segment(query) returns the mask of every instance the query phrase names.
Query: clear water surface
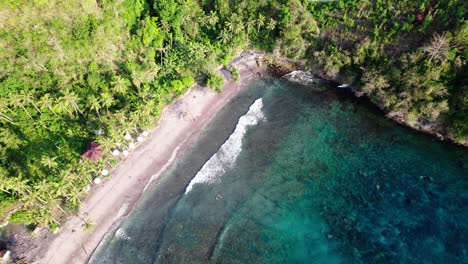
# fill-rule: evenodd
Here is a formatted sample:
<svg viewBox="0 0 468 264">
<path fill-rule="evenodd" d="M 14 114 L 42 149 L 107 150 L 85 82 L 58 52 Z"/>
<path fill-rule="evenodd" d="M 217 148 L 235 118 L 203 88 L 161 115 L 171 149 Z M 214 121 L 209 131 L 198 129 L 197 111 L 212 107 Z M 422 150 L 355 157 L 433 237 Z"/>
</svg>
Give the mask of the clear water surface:
<svg viewBox="0 0 468 264">
<path fill-rule="evenodd" d="M 468 207 L 468 157 L 466 149 L 438 141 L 395 124 L 364 103 L 345 95 L 341 95 L 325 84 L 306 87 L 271 77 L 264 77 L 251 82 L 250 87 L 237 96 L 225 107 L 184 155 L 155 183 L 146 191 L 134 211 L 115 233 L 105 240 L 91 259 L 92 263 L 467 263 Z"/>
</svg>

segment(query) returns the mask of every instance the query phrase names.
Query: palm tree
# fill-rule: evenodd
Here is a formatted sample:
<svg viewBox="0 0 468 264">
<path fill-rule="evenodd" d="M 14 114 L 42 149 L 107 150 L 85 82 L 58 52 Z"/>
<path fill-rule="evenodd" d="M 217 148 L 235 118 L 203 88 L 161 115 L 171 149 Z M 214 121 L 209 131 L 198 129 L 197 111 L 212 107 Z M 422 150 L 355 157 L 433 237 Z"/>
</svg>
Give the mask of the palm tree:
<svg viewBox="0 0 468 264">
<path fill-rule="evenodd" d="M 36 214 L 38 218 L 35 220 L 38 222 L 49 224 L 49 225 L 54 223 L 58 225 L 60 225 L 60 222 L 56 219 L 53 216 L 50 210 L 44 209 L 40 210 L 38 210 L 38 214 Z"/>
<path fill-rule="evenodd" d="M 234 30 L 236 27 L 237 26 L 235 22 L 234 24 L 234 21 L 230 20 L 232 21 L 226 21 L 225 24 L 225 29 L 226 27 L 229 32 L 234 32 Z"/>
<path fill-rule="evenodd" d="M 32 119 L 32 117 L 29 113 L 25 107 L 23 103 L 23 97 L 21 95 L 17 94 L 15 95 L 13 95 L 10 99 L 10 104 L 16 107 L 19 107 L 23 109 L 30 119 Z"/>
<path fill-rule="evenodd" d="M 134 84 L 137 88 L 138 91 L 141 87 L 141 83 L 142 84 L 144 79 L 140 71 L 133 70 L 131 74 L 132 78 L 133 85 Z"/>
<path fill-rule="evenodd" d="M 113 114 L 114 118 L 115 119 L 119 121 L 117 122 L 121 125 L 124 125 L 126 123 L 127 119 L 128 119 L 126 114 L 124 110 L 121 110 Z"/>
<path fill-rule="evenodd" d="M 239 35 L 241 34 L 239 33 L 242 33 L 244 29 L 244 25 L 241 23 L 240 23 L 236 26 L 238 27 L 234 27 L 233 32 L 234 34 Z"/>
<path fill-rule="evenodd" d="M 151 62 L 146 65 L 147 66 L 145 70 L 144 72 L 143 70 L 143 75 L 145 79 L 148 83 L 152 82 L 157 75 L 161 67 L 154 62 Z"/>
<path fill-rule="evenodd" d="M 431 41 L 430 44 L 424 47 L 423 49 L 428 55 L 430 63 L 431 62 L 433 61 L 442 62 L 447 58 L 449 50 L 450 50 L 450 40 L 447 34 L 436 34 Z"/>
<path fill-rule="evenodd" d="M 140 110 L 132 111 L 125 121 L 125 124 L 122 125 L 123 130 L 126 132 L 138 132 L 138 126 L 140 123 L 140 118 L 141 114 L 142 114 Z"/>
<path fill-rule="evenodd" d="M 26 92 L 22 92 L 21 94 L 23 102 L 26 102 L 31 104 L 36 110 L 39 114 L 42 114 L 41 110 L 40 110 L 34 102 L 33 98 L 31 94 Z"/>
<path fill-rule="evenodd" d="M 32 206 L 44 209 L 46 209 L 44 205 L 47 203 L 42 198 L 38 196 L 36 192 L 32 191 L 28 184 L 28 181 L 22 179 L 22 174 L 20 173 L 18 177 L 5 177 L 5 175 L 0 175 L 1 182 L 0 189 L 4 192 L 9 193 L 16 193 L 19 197 L 25 204 L 27 206 Z"/>
<path fill-rule="evenodd" d="M 164 54 L 167 50 L 167 48 L 166 48 L 162 46 L 155 49 L 158 50 L 160 53 L 160 63 L 162 66 L 163 62 L 163 52 Z"/>
<path fill-rule="evenodd" d="M 82 160 L 79 165 L 75 167 L 75 171 L 74 175 L 77 175 L 77 181 L 82 185 L 92 184 L 93 183 L 92 176 L 90 175 L 94 175 L 98 173 L 98 170 L 95 163 L 88 160 Z"/>
<path fill-rule="evenodd" d="M 116 76 L 115 79 L 112 84 L 114 89 L 115 93 L 120 94 L 124 94 L 127 92 L 129 84 L 128 80 L 119 76 Z"/>
<path fill-rule="evenodd" d="M 69 106 L 68 102 L 65 97 L 61 96 L 63 97 L 59 97 L 57 101 L 57 106 L 61 113 L 62 112 L 66 111 L 71 117 L 74 117 L 73 113 L 69 110 Z"/>
<path fill-rule="evenodd" d="M 6 193 L 11 194 L 11 190 L 13 190 L 13 188 L 11 185 L 11 181 L 9 181 L 9 179 L 7 175 L 7 172 L 2 168 L 0 168 L 0 191 Z"/>
<path fill-rule="evenodd" d="M 90 109 L 95 111 L 96 112 L 98 116 L 100 121 L 102 122 L 102 121 L 99 110 L 101 109 L 101 104 L 98 98 L 93 95 L 92 94 L 89 98 Z"/>
<path fill-rule="evenodd" d="M 78 206 L 82 203 L 79 197 L 82 195 L 82 189 L 77 187 L 76 184 L 77 182 L 79 187 L 81 178 L 78 174 L 73 172 L 67 169 L 67 173 L 62 174 L 63 176 L 61 183 L 60 181 L 61 186 L 58 188 L 61 188 L 65 190 L 62 195 L 64 197 L 74 206 Z M 89 182 L 87 181 L 83 183 L 87 184 Z"/>
<path fill-rule="evenodd" d="M 210 16 L 209 14 L 207 21 L 208 19 L 208 24 L 212 27 L 213 27 L 218 23 L 219 19 L 219 18 L 215 12 L 211 11 L 210 12 Z"/>
<path fill-rule="evenodd" d="M 72 91 L 68 90 L 65 90 L 63 98 L 67 104 L 71 106 L 76 114 L 80 113 L 82 114 L 81 110 L 80 110 L 78 105 L 79 99 L 79 97 L 75 95 Z"/>
<path fill-rule="evenodd" d="M 114 100 L 113 96 L 109 93 L 108 94 L 107 92 L 102 94 L 101 101 L 102 105 L 106 107 L 106 111 L 108 112 L 109 107 L 111 107 L 114 102 Z"/>
<path fill-rule="evenodd" d="M 1 141 L 4 145 L 5 149 L 18 149 L 19 147 L 23 142 L 21 139 L 19 139 L 17 135 L 9 129 L 7 128 L 0 128 L 0 143 Z"/>
<path fill-rule="evenodd" d="M 260 28 L 260 27 L 264 26 L 265 21 L 265 17 L 261 14 L 259 14 L 259 17 L 257 19 L 257 33 L 259 32 Z"/>
<path fill-rule="evenodd" d="M 41 99 L 39 103 L 42 108 L 46 108 L 50 110 L 54 115 L 57 115 L 53 109 L 54 103 L 53 99 L 50 96 L 50 94 L 45 94 Z"/>
<path fill-rule="evenodd" d="M 253 28 L 254 28 L 256 22 L 255 21 L 255 20 L 250 17 L 249 17 L 248 21 L 246 23 L 247 34 L 250 35 L 250 32 L 251 34 Z"/>
<path fill-rule="evenodd" d="M 41 164 L 44 166 L 50 168 L 48 169 L 52 169 L 58 166 L 58 163 L 56 161 L 57 157 L 43 156 L 41 159 Z"/>
<path fill-rule="evenodd" d="M 202 26 L 207 26 L 208 24 L 208 16 L 202 15 L 203 16 L 199 16 L 197 22 L 198 20 L 198 23 Z"/>
<path fill-rule="evenodd" d="M 82 196 L 82 191 L 77 189 L 73 187 L 72 188 L 68 190 L 67 197 L 67 201 L 68 201 L 74 206 L 78 207 L 82 202 L 80 198 L 81 194 Z"/>
<path fill-rule="evenodd" d="M 7 110 L 11 112 L 11 111 L 8 107 L 8 105 L 6 101 L 2 98 L 0 100 L 0 119 L 4 120 L 12 124 L 14 124 L 13 120 L 8 116 L 5 113 Z"/>
<path fill-rule="evenodd" d="M 52 205 L 57 208 L 61 211 L 66 214 L 66 212 L 60 205 L 60 201 L 58 196 L 54 195 L 53 188 L 51 188 L 51 184 L 44 180 L 40 182 L 35 184 L 34 188 L 37 195 L 39 197 L 48 205 L 50 206 Z"/>
<path fill-rule="evenodd" d="M 225 30 L 222 30 L 218 38 L 222 44 L 226 44 L 230 42 L 231 37 L 228 31 L 224 29 Z"/>
<path fill-rule="evenodd" d="M 274 30 L 276 26 L 276 21 L 272 18 L 271 17 L 269 21 L 266 26 L 266 27 L 269 32 Z"/>
<path fill-rule="evenodd" d="M 109 137 L 107 137 L 100 140 L 99 141 L 100 145 L 102 146 L 104 154 L 105 153 L 110 152 L 110 151 L 114 146 L 115 148 L 115 143 L 113 139 Z"/>
</svg>

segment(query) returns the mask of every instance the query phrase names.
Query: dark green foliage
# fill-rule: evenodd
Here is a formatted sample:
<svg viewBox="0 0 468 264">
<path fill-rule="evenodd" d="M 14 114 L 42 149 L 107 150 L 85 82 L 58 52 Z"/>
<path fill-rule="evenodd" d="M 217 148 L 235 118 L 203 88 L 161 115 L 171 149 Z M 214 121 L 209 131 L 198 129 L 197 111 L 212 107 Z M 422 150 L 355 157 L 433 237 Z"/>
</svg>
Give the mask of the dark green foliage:
<svg viewBox="0 0 468 264">
<path fill-rule="evenodd" d="M 230 71 L 231 73 L 231 77 L 234 81 L 238 81 L 240 76 L 239 77 L 239 72 L 237 68 L 233 67 Z"/>
<path fill-rule="evenodd" d="M 28 212 L 24 210 L 21 211 L 18 211 L 13 213 L 10 217 L 10 219 L 12 223 L 29 224 L 33 222 L 35 217 Z"/>
<path fill-rule="evenodd" d="M 216 91 L 221 91 L 222 87 L 224 83 L 224 77 L 218 74 L 212 74 L 208 77 L 206 85 Z"/>
</svg>

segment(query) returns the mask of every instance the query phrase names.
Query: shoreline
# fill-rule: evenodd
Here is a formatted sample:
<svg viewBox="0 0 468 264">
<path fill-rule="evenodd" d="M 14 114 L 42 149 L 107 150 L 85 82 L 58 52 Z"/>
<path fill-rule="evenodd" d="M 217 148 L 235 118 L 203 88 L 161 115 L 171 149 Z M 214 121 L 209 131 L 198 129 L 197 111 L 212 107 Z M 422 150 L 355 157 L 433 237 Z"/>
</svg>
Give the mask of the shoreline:
<svg viewBox="0 0 468 264">
<path fill-rule="evenodd" d="M 37 247 L 32 249 L 22 257 L 24 261 L 35 263 L 87 263 L 102 241 L 118 227 L 132 211 L 144 190 L 152 183 L 158 179 L 175 159 L 183 154 L 189 142 L 197 136 L 212 119 L 221 108 L 243 89 L 252 77 L 263 70 L 257 64 L 257 60 L 264 54 L 252 52 L 244 52 L 228 65 L 236 67 L 239 71 L 239 81 L 235 82 L 222 70 L 225 80 L 222 92 L 218 93 L 208 88 L 196 85 L 178 98 L 170 105 L 165 106 L 157 125 L 150 136 L 124 161 L 111 170 L 111 177 L 105 180 L 99 185 L 95 185 L 84 201 L 78 213 L 68 218 L 57 234 L 48 233 L 38 235 Z M 83 218 L 93 223 L 93 228 L 90 232 L 83 231 Z"/>
<path fill-rule="evenodd" d="M 121 162 L 111 170 L 111 177 L 99 185 L 93 186 L 92 190 L 83 203 L 78 214 L 70 217 L 62 226 L 59 234 L 53 234 L 49 231 L 43 231 L 37 235 L 35 246 L 28 252 L 22 255 L 22 260 L 34 263 L 87 263 L 104 240 L 115 231 L 131 212 L 143 193 L 150 184 L 157 182 L 168 167 L 183 154 L 188 146 L 212 119 L 220 109 L 244 88 L 250 79 L 267 70 L 269 66 L 265 61 L 265 53 L 247 51 L 230 61 L 229 66 L 235 66 L 239 71 L 239 79 L 237 83 L 231 79 L 228 71 L 221 67 L 217 71 L 224 76 L 225 82 L 222 92 L 218 93 L 208 88 L 197 85 L 180 96 L 170 105 L 166 105 L 150 137 L 146 138 L 126 160 Z M 432 133 L 409 126 L 387 115 L 377 104 L 369 102 L 384 112 L 386 118 L 415 131 L 434 137 Z M 94 226 L 92 231 L 88 232 L 84 231 L 82 218 L 92 222 Z M 337 80 L 328 79 L 328 81 L 336 82 Z M 353 93 L 353 97 L 360 98 Z M 446 139 L 440 142 L 450 141 Z M 261 60 L 261 65 L 257 64 Z"/>
<path fill-rule="evenodd" d="M 447 124 L 443 121 L 431 121 L 424 118 L 418 118 L 417 123 L 411 124 L 406 121 L 402 113 L 386 107 L 382 104 L 374 101 L 367 95 L 357 90 L 354 85 L 346 84 L 345 80 L 340 75 L 332 76 L 325 75 L 323 71 L 318 68 L 311 66 L 307 66 L 304 61 L 295 61 L 275 53 L 273 58 L 267 58 L 266 62 L 270 72 L 274 75 L 281 77 L 284 75 L 296 70 L 310 73 L 319 78 L 333 83 L 337 86 L 342 85 L 347 85 L 345 89 L 349 89 L 354 97 L 358 99 L 364 99 L 379 109 L 384 115 L 388 119 L 398 124 L 413 130 L 432 137 L 435 138 L 441 142 L 447 142 L 464 147 L 468 147 L 468 139 L 461 141 L 456 140 L 453 135 L 448 130 Z"/>
</svg>

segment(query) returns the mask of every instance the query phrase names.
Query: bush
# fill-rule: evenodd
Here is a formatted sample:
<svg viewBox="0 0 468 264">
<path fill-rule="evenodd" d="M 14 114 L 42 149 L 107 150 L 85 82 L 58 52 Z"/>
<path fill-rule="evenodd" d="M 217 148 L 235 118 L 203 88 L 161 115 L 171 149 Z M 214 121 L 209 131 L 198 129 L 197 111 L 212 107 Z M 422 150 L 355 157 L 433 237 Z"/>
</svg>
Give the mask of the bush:
<svg viewBox="0 0 468 264">
<path fill-rule="evenodd" d="M 177 80 L 172 80 L 170 83 L 170 85 L 173 89 L 174 90 L 179 93 L 183 91 L 184 86 L 182 82 L 183 81 Z"/>
<path fill-rule="evenodd" d="M 218 92 L 221 91 L 224 83 L 224 77 L 218 74 L 211 74 L 208 78 L 207 82 L 207 86 Z"/>
<path fill-rule="evenodd" d="M 10 216 L 10 221 L 13 223 L 25 224 L 29 224 L 33 222 L 34 218 L 34 215 L 33 215 L 29 212 L 25 210 L 21 210 L 14 213 Z"/>
<path fill-rule="evenodd" d="M 235 81 L 238 81 L 239 79 L 239 72 L 237 68 L 233 67 L 230 72 L 231 72 L 232 79 Z"/>
<path fill-rule="evenodd" d="M 194 80 L 192 76 L 183 76 L 181 80 L 184 86 L 189 86 L 193 85 L 195 81 Z"/>
</svg>

